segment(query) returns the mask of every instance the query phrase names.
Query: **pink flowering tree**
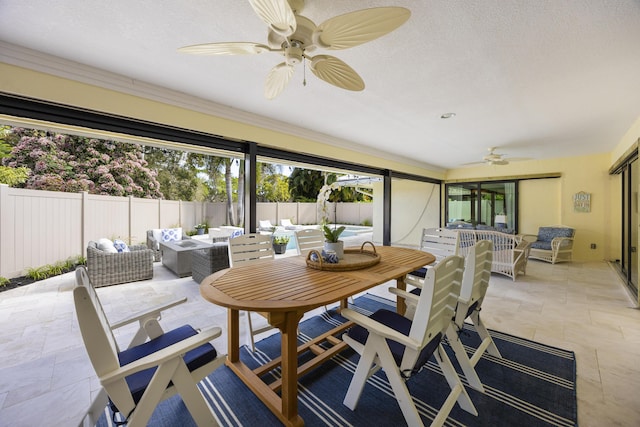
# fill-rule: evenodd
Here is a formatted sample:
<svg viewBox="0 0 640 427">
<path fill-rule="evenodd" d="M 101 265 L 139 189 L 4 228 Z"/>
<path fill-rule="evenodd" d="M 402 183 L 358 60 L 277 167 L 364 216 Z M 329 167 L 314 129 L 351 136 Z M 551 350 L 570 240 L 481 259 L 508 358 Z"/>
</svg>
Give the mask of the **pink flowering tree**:
<svg viewBox="0 0 640 427">
<path fill-rule="evenodd" d="M 156 173 L 148 168 L 141 147 L 134 144 L 83 137 L 66 135 L 30 129 L 12 128 L 6 140 L 14 146 L 10 155 L 3 159 L 3 165 L 11 167 L 28 167 L 31 172 L 26 182 L 20 186 L 25 188 L 56 191 L 73 192 L 86 191 L 92 194 L 123 196 L 132 196 L 144 198 L 161 198 L 160 185 L 156 177 Z"/>
</svg>

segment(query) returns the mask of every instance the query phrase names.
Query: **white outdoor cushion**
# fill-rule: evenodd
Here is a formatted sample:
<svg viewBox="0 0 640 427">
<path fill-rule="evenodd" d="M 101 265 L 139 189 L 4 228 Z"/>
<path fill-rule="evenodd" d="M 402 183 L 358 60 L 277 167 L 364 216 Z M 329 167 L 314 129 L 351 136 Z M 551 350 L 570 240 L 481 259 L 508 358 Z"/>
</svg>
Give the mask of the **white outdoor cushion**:
<svg viewBox="0 0 640 427">
<path fill-rule="evenodd" d="M 152 229 L 152 235 L 156 242 L 160 242 L 161 240 L 162 234 L 161 236 L 162 230 L 163 229 L 159 229 L 159 228 L 157 229 Z"/>
<path fill-rule="evenodd" d="M 114 243 L 110 240 L 106 238 L 102 238 L 97 241 L 97 248 L 101 250 L 108 253 L 117 253 L 118 251 L 114 245 Z"/>
</svg>

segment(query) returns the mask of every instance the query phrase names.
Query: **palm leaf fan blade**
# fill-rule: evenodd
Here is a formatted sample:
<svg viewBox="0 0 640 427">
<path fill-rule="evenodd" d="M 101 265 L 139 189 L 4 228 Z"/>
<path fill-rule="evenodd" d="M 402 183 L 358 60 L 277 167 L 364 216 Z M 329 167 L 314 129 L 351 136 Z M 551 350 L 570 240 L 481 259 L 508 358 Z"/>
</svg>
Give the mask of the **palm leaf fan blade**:
<svg viewBox="0 0 640 427">
<path fill-rule="evenodd" d="M 365 87 L 364 82 L 357 72 L 341 60 L 335 57 L 327 55 L 317 55 L 311 59 L 310 68 L 314 75 L 328 83 L 347 90 L 358 91 L 362 91 Z"/>
<path fill-rule="evenodd" d="M 255 12 L 273 31 L 286 37 L 294 33 L 297 26 L 296 20 L 293 12 L 287 1 L 288 0 L 249 0 L 250 3 Z"/>
<path fill-rule="evenodd" d="M 409 10 L 401 7 L 381 7 L 379 8 L 365 9 L 349 13 L 332 18 L 324 22 L 317 27 L 317 40 L 319 45 L 325 48 L 334 50 L 350 48 L 374 40 L 395 30 L 407 21 L 411 14 Z"/>
<path fill-rule="evenodd" d="M 285 88 L 288 84 L 294 72 L 294 67 L 283 62 L 275 66 L 268 74 L 265 83 L 265 89 L 264 94 L 267 99 L 273 99 L 279 95 Z"/>
<path fill-rule="evenodd" d="M 192 45 L 179 48 L 178 51 L 184 53 L 198 55 L 233 55 L 256 54 L 271 50 L 268 46 L 261 44 L 249 42 L 223 42 L 221 43 L 208 43 Z"/>
</svg>

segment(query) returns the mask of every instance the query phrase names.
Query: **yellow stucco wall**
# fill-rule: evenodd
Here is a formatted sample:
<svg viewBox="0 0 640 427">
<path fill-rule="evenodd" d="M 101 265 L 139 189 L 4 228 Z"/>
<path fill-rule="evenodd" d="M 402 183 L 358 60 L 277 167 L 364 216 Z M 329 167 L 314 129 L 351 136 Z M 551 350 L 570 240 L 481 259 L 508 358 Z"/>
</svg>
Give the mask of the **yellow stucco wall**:
<svg viewBox="0 0 640 427">
<path fill-rule="evenodd" d="M 519 223 L 519 231 L 525 234 L 535 234 L 537 229 L 542 225 L 546 225 L 561 224 L 561 180 L 557 178 L 525 180 L 519 183 L 519 210 L 520 214 Z M 539 203 L 542 196 L 544 199 L 544 203 Z"/>
<path fill-rule="evenodd" d="M 620 203 L 619 176 L 609 176 L 610 153 L 605 154 L 568 158 L 516 162 L 501 166 L 483 166 L 447 171 L 446 180 L 472 180 L 495 179 L 549 173 L 561 173 L 561 178 L 524 182 L 520 200 L 520 232 L 536 234 L 538 226 L 560 224 L 577 228 L 574 246 L 574 259 L 588 261 L 619 258 Z M 581 191 L 591 193 L 591 212 L 587 213 L 573 211 L 573 195 Z M 590 249 L 591 242 L 596 244 L 596 249 Z M 540 214 L 545 209 L 549 210 Z"/>
</svg>

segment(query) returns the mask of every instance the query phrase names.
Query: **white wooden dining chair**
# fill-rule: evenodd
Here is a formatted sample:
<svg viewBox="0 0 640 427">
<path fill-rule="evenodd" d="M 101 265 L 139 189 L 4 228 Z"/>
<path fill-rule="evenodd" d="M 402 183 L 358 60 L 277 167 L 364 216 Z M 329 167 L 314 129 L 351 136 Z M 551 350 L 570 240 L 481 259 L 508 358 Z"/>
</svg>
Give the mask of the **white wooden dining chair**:
<svg viewBox="0 0 640 427">
<path fill-rule="evenodd" d="M 496 357 L 502 357 L 492 338 L 480 317 L 480 312 L 488 287 L 491 274 L 493 251 L 493 242 L 486 240 L 481 240 L 471 247 L 465 261 L 465 265 L 460 293 L 456 307 L 455 315 L 452 319 L 446 333 L 447 341 L 454 351 L 457 359 L 470 386 L 479 391 L 484 392 L 484 387 L 475 370 L 475 366 L 485 351 Z M 464 327 L 465 319 L 470 319 L 482 341 L 470 358 L 459 337 Z M 417 288 L 409 292 L 401 291 L 393 292 L 405 298 L 408 306 L 416 307 L 421 290 Z M 412 312 L 408 310 L 406 316 L 411 317 Z"/>
<path fill-rule="evenodd" d="M 270 235 L 263 235 L 255 233 L 239 236 L 229 240 L 229 263 L 231 268 L 261 262 L 274 261 L 275 255 Z M 259 328 L 254 328 L 251 316 L 251 312 L 246 312 L 250 341 L 251 348 L 255 353 L 255 341 L 254 336 L 274 328 L 269 323 Z"/>
<path fill-rule="evenodd" d="M 320 229 L 302 229 L 295 232 L 297 251 L 298 255 L 306 255 L 311 250 L 317 250 L 321 252 L 324 248 L 324 244 L 325 240 L 323 231 Z M 353 297 L 349 297 L 349 301 L 353 303 Z M 329 308 L 325 305 L 324 307 L 325 311 Z"/>
<path fill-rule="evenodd" d="M 479 391 L 484 393 L 484 387 L 475 370 L 475 366 L 485 351 L 489 354 L 498 358 L 502 357 L 492 338 L 480 317 L 482 306 L 489 284 L 491 274 L 493 255 L 493 242 L 486 240 L 480 240 L 472 247 L 466 259 L 465 267 L 460 295 L 456 309 L 456 313 L 446 332 L 449 345 L 453 348 L 457 359 L 470 386 Z M 459 337 L 466 319 L 470 319 L 482 341 L 470 358 Z"/>
<path fill-rule="evenodd" d="M 304 229 L 295 231 L 296 242 L 297 250 L 298 255 L 306 254 L 306 252 L 314 249 L 320 251 L 324 248 L 324 235 L 321 229 Z"/>
<path fill-rule="evenodd" d="M 413 321 L 393 311 L 382 309 L 377 311 L 368 317 L 351 309 L 345 309 L 340 313 L 346 318 L 353 321 L 357 324 L 343 335 L 343 340 L 360 354 L 360 359 L 343 403 L 351 409 L 355 409 L 366 382 L 368 378 L 380 369 L 384 370 L 408 426 L 423 426 L 422 421 L 405 383 L 415 375 L 420 375 L 419 369 L 433 354 L 450 388 L 450 392 L 431 425 L 436 426 L 442 425 L 456 402 L 467 412 L 477 416 L 476 410 L 442 345 L 441 341 L 453 317 L 460 290 L 464 261 L 462 257 L 454 255 L 441 260 L 434 268 L 428 269 L 423 290 L 420 295 Z"/>
<path fill-rule="evenodd" d="M 114 413 L 120 412 L 125 418 L 129 427 L 146 426 L 157 405 L 163 400 L 178 393 L 197 424 L 202 427 L 218 425 L 216 417 L 197 385 L 200 381 L 223 363 L 226 357 L 217 353 L 210 341 L 221 335 L 221 327 L 212 327 L 199 332 L 189 325 L 164 332 L 158 321 L 162 311 L 186 301 L 186 297 L 129 317 L 116 323 L 109 324 L 97 294 L 90 282 L 86 268 L 82 266 L 76 270 L 76 286 L 73 291 L 76 313 L 81 334 L 90 360 L 101 384 L 109 399 L 109 404 Z M 127 349 L 120 349 L 113 333 L 115 329 L 135 323 L 139 323 L 139 329 Z M 97 417 L 100 413 L 93 409 L 86 416 Z M 102 389 L 98 394 L 98 399 L 105 399 Z M 97 419 L 85 420 L 94 426 Z M 98 407 L 96 402 L 91 407 Z"/>
<path fill-rule="evenodd" d="M 419 248 L 423 251 L 430 253 L 435 256 L 435 261 L 431 264 L 408 274 L 421 279 L 425 277 L 427 268 L 434 266 L 440 261 L 446 257 L 452 255 L 459 255 L 459 243 L 458 232 L 444 228 L 424 228 L 422 232 Z"/>
</svg>

